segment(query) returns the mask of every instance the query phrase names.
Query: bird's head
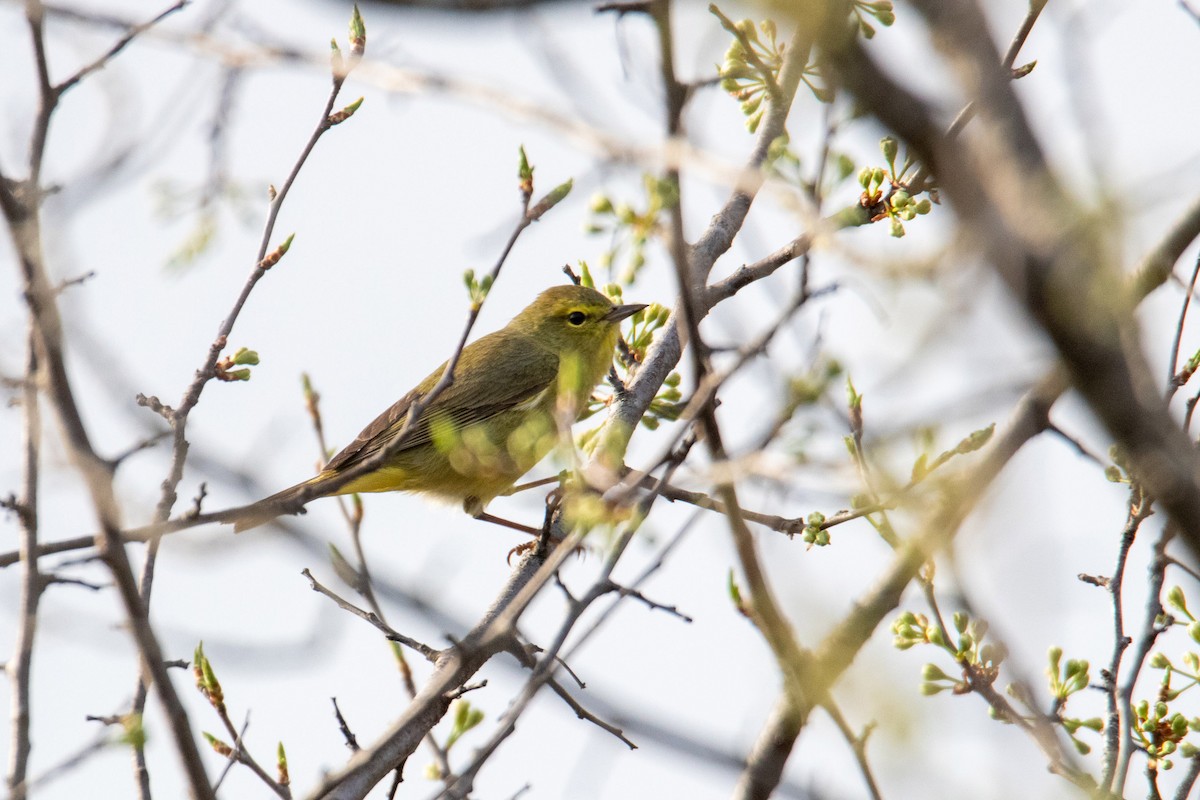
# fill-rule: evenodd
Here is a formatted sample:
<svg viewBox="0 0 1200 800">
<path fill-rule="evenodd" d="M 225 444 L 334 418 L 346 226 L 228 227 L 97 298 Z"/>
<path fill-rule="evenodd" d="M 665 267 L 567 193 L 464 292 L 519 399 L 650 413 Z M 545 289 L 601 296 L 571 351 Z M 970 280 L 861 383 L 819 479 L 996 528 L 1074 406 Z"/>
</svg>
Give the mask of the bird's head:
<svg viewBox="0 0 1200 800">
<path fill-rule="evenodd" d="M 586 362 L 591 362 L 601 357 L 610 359 L 616 344 L 620 322 L 647 306 L 643 304 L 616 305 L 605 295 L 591 288 L 573 285 L 554 286 L 544 291 L 510 323 L 510 327 L 532 338 L 544 347 L 561 356 L 572 355 Z"/>
</svg>

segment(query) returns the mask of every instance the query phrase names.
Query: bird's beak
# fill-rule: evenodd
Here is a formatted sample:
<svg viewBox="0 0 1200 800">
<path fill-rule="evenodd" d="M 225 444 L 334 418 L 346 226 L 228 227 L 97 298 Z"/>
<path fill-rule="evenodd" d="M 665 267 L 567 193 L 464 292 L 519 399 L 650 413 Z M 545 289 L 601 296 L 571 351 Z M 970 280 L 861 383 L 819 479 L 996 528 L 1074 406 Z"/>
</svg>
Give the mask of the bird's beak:
<svg viewBox="0 0 1200 800">
<path fill-rule="evenodd" d="M 607 321 L 614 322 L 619 322 L 646 308 L 647 304 L 630 304 L 617 306 L 610 310 L 603 318 Z"/>
</svg>

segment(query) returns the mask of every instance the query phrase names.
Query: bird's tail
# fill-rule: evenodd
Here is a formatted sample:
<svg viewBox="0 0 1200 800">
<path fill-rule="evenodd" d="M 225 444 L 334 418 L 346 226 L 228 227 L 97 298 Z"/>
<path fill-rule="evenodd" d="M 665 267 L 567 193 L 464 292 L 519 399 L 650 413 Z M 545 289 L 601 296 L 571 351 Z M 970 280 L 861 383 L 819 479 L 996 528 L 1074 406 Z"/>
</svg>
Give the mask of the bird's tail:
<svg viewBox="0 0 1200 800">
<path fill-rule="evenodd" d="M 217 521 L 227 524 L 233 524 L 235 533 L 261 526 L 282 515 L 303 513 L 304 509 L 301 500 L 302 494 L 310 482 L 303 482 L 248 505 L 222 512 Z"/>
</svg>

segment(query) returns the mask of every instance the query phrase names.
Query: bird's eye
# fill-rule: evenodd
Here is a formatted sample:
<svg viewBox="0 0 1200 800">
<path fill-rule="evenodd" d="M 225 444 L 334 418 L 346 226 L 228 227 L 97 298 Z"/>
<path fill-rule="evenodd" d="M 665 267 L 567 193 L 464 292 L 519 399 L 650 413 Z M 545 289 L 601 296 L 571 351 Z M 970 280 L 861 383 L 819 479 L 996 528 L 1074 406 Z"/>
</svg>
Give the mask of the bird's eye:
<svg viewBox="0 0 1200 800">
<path fill-rule="evenodd" d="M 586 315 L 581 311 L 572 311 L 567 317 L 568 322 L 573 326 L 579 326 L 583 324 L 586 319 Z"/>
</svg>

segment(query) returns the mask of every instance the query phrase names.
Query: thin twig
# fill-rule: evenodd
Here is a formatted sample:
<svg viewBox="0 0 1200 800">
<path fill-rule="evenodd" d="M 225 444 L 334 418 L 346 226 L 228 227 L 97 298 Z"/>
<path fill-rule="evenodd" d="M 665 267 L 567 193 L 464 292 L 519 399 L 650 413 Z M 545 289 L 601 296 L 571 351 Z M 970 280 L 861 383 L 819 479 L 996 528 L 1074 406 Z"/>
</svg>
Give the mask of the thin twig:
<svg viewBox="0 0 1200 800">
<path fill-rule="evenodd" d="M 331 599 L 339 607 L 366 621 L 381 631 L 389 640 L 398 642 L 415 650 L 431 662 L 436 663 L 444 653 L 394 630 L 375 613 L 361 609 L 338 595 L 316 580 L 309 570 L 305 568 L 300 572 L 310 581 L 310 586 L 314 591 Z"/>
<path fill-rule="evenodd" d="M 20 499 L 14 504 L 19 520 L 19 544 L 23 565 L 20 583 L 17 632 L 13 644 L 13 653 L 3 667 L 11 690 L 11 748 L 8 761 L 7 784 L 12 800 L 24 800 L 31 747 L 30 728 L 32 718 L 31 689 L 33 650 L 37 627 L 39 604 L 46 584 L 36 556 L 39 527 L 39 490 L 41 447 L 40 401 L 37 390 L 38 363 L 37 350 L 37 333 L 31 320 L 27 339 L 26 366 L 22 392 L 22 406 L 24 417 L 22 452 L 22 486 Z"/>
<path fill-rule="evenodd" d="M 1102 673 L 1103 687 L 1106 696 L 1107 718 L 1104 733 L 1103 774 L 1100 784 L 1105 792 L 1112 789 L 1122 747 L 1122 720 L 1128 719 L 1131 708 L 1120 700 L 1118 689 L 1120 681 L 1120 668 L 1123 655 L 1132 641 L 1125 631 L 1123 589 L 1128 555 L 1141 524 L 1152 512 L 1152 505 L 1149 499 L 1143 497 L 1136 487 L 1131 486 L 1129 508 L 1126 524 L 1121 536 L 1116 567 L 1106 587 L 1110 595 L 1113 611 L 1113 649 L 1108 668 Z"/>
</svg>

